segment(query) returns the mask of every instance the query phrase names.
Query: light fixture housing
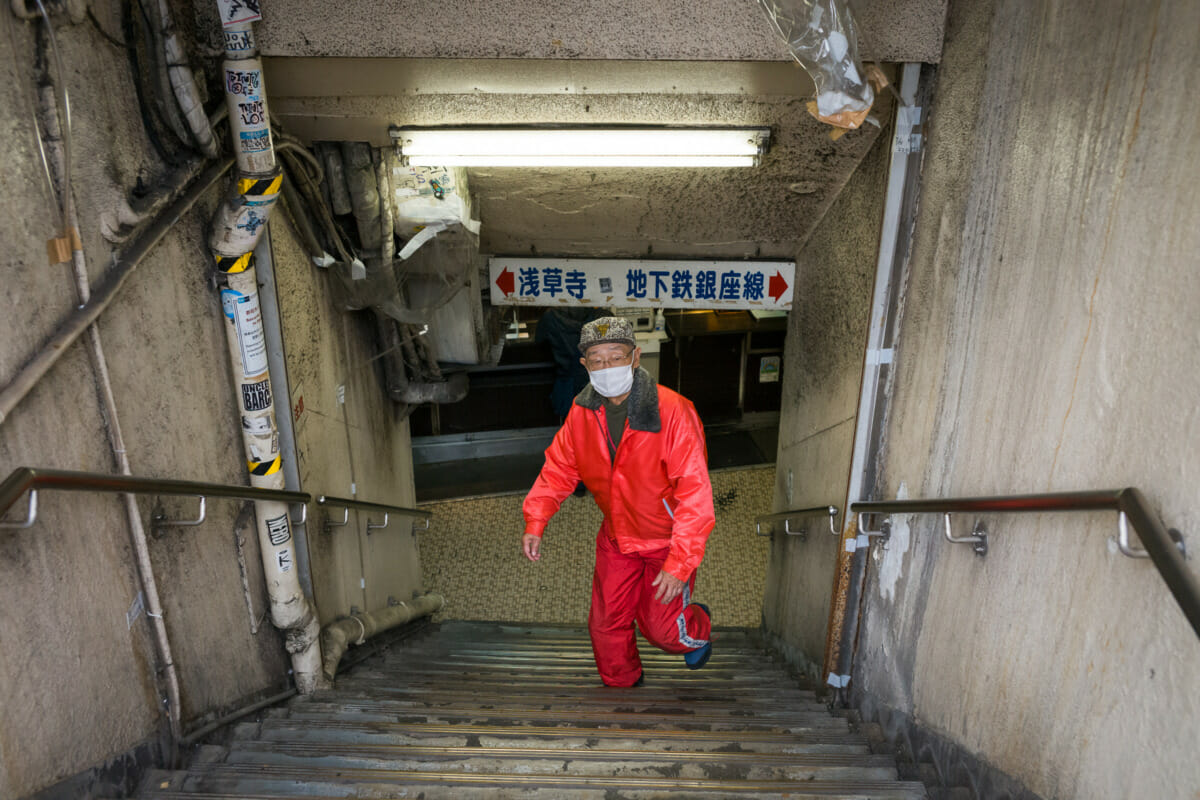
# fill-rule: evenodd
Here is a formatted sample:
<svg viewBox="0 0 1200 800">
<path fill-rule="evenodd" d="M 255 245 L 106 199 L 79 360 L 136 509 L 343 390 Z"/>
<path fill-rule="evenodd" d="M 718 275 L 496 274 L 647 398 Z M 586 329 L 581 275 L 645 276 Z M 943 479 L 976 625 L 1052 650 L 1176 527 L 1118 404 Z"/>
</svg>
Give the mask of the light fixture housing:
<svg viewBox="0 0 1200 800">
<path fill-rule="evenodd" d="M 529 127 L 391 128 L 390 133 L 404 163 L 412 166 L 519 167 L 756 167 L 769 144 L 770 129 L 766 127 L 613 127 Z"/>
</svg>

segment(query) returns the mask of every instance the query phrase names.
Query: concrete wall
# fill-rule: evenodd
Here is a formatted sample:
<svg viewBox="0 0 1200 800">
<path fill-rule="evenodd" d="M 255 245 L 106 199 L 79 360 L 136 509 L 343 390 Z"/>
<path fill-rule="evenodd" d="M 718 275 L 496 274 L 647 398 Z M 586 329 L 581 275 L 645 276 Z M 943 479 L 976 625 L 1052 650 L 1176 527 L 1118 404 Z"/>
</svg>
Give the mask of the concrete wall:
<svg viewBox="0 0 1200 800">
<path fill-rule="evenodd" d="M 1184 0 L 1156 3 L 1077 0 L 1038 4 L 954 2 L 932 110 L 920 208 L 902 323 L 881 496 L 950 496 L 1139 486 L 1171 526 L 1184 530 L 1193 551 L 1200 547 L 1197 499 L 1200 379 L 1195 371 L 1200 290 L 1195 254 L 1200 250 L 1200 107 L 1187 99 L 1184 77 L 1200 72 L 1200 5 Z M 1115 550 L 1116 515 L 986 516 L 993 548 L 985 560 L 941 540 L 936 517 L 896 518 L 888 550 L 875 549 L 854 685 L 861 701 L 887 721 L 912 720 L 1011 775 L 1042 797 L 1195 799 L 1200 787 L 1195 745 L 1200 735 L 1200 644 L 1149 562 L 1126 559 Z"/>
<path fill-rule="evenodd" d="M 331 18 L 330 5 L 313 0 L 289 0 L 286 14 L 272 15 L 268 6 L 260 39 L 265 54 L 297 56 L 568 59 L 695 60 L 791 60 L 781 40 L 776 37 L 758 3 L 745 0 L 604 0 L 600 2 L 576 0 L 446 3 L 435 0 L 354 0 L 336 7 L 340 13 Z M 853 4 L 859 26 L 861 46 L 865 57 L 886 61 L 938 61 L 946 0 L 858 0 Z M 196 0 L 197 17 L 204 31 L 215 30 L 215 3 Z"/>
<path fill-rule="evenodd" d="M 23 797 L 155 739 L 165 727 L 145 615 L 127 626 L 126 614 L 138 592 L 126 517 L 116 496 L 79 493 L 43 493 L 40 521 L 31 530 L 0 532 L 0 798 Z M 138 474 L 245 485 L 246 477 L 221 312 L 203 239 L 218 194 L 215 189 L 158 244 L 99 323 L 132 468 Z M 204 716 L 289 685 L 283 641 L 268 624 L 252 636 L 233 542 L 239 504 L 211 500 L 207 523 L 149 542 L 182 687 L 185 728 Z M 288 353 L 315 409 L 359 427 L 323 443 L 315 413 L 301 434 L 306 479 L 316 491 L 346 494 L 346 449 L 352 447 L 361 495 L 412 501 L 406 424 L 388 425 L 390 408 L 366 359 L 368 336 L 329 307 L 321 291 L 322 279 L 280 226 L 275 230 L 285 315 L 321 323 L 288 328 Z M 5 166 L 0 178 L 0 238 L 5 244 L 0 292 L 0 384 L 6 385 L 78 301 L 68 265 L 47 266 L 45 241 L 56 234 L 55 214 L 41 172 L 32 118 L 38 27 L 17 21 L 6 8 L 0 19 L 0 140 Z M 126 54 L 97 30 L 121 31 L 117 2 L 92 2 L 96 24 L 56 23 L 74 117 L 74 183 L 82 237 L 93 282 L 107 270 L 113 249 L 99 234 L 99 221 L 141 178 L 149 185 L 164 171 L 147 141 L 134 99 Z M 89 354 L 82 342 L 74 345 L 0 428 L 0 476 L 21 465 L 107 472 L 114 471 Z M 419 571 L 412 543 L 402 536 L 370 544 L 365 557 L 381 573 L 371 603 L 408 588 Z M 257 615 L 267 608 L 253 533 L 246 547 L 252 601 Z M 332 381 L 345 382 L 348 412 L 332 407 Z M 166 509 L 181 516 L 194 512 L 194 502 L 166 499 Z M 147 526 L 157 499 L 145 496 L 138 501 Z M 327 368 L 344 351 L 355 369 Z M 347 603 L 338 595 L 323 616 L 342 611 Z M 319 571 L 322 600 L 336 597 Z M 287 414 L 286 393 L 277 407 Z"/>
<path fill-rule="evenodd" d="M 783 374 L 783 392 L 774 504 L 775 511 L 830 505 L 845 509 L 865 342 L 869 319 L 891 136 L 883 132 L 797 256 L 796 295 L 800 300 L 789 314 Z M 816 678 L 824 648 L 839 541 L 821 519 L 808 519 L 808 540 L 784 535 L 781 524 L 773 540 L 764 604 L 764 624 L 789 657 Z"/>
<path fill-rule="evenodd" d="M 145 615 L 127 627 L 125 616 L 140 588 L 134 571 L 127 521 L 115 495 L 46 493 L 40 522 L 28 531 L 0 531 L 0 779 L 0 797 L 20 797 L 123 752 L 159 730 L 159 697 Z M 122 295 L 100 321 L 130 461 L 137 474 L 243 484 L 246 480 L 218 296 L 208 284 L 212 270 L 202 240 L 215 192 L 173 230 L 130 279 Z M 252 637 L 232 538 L 238 504 L 213 501 L 206 525 L 175 531 L 150 545 L 182 687 L 185 721 L 286 682 L 287 659 L 279 637 L 269 626 Z M 7 10 L 0 14 L 0 40 L 14 45 L 0 49 L 0 116 L 5 166 L 0 192 L 0 237 L 5 243 L 0 378 L 6 384 L 78 301 L 68 265 L 46 266 L 45 240 L 55 235 L 55 216 L 41 172 L 30 114 L 34 101 L 35 25 L 17 22 Z M 85 24 L 58 28 L 74 118 L 75 197 L 92 280 L 105 273 L 113 250 L 98 233 L 100 213 L 112 208 L 141 175 L 150 181 L 162 170 L 150 150 L 133 100 L 126 55 Z M 22 465 L 113 472 L 92 366 L 82 341 L 76 344 L 0 427 L 0 473 Z M 98 20 L 119 31 L 115 3 L 95 3 Z M 250 578 L 258 609 L 266 607 L 258 570 Z M 164 501 L 165 507 L 181 515 L 194 512 L 194 502 Z M 156 498 L 138 501 L 147 524 Z M 253 567 L 259 559 L 252 535 L 246 555 Z"/>
<path fill-rule="evenodd" d="M 301 484 L 308 492 L 408 507 L 416 504 L 408 421 L 398 418 L 384 388 L 382 361 L 375 356 L 373 323 L 366 313 L 345 314 L 331 298 L 329 277 L 314 267 L 295 239 L 283 214 L 275 217 L 271 227 L 272 252 L 275 260 L 290 392 L 290 406 L 296 430 Z M 350 613 L 353 606 L 364 612 L 385 607 L 389 596 L 404 601 L 420 588 L 421 568 L 410 518 L 390 516 L 387 529 L 366 532 L 367 521 L 382 524 L 382 515 L 351 510 L 346 527 L 326 527 L 326 520 L 341 521 L 342 509 L 314 510 L 307 529 L 315 595 L 322 624 Z"/>
</svg>

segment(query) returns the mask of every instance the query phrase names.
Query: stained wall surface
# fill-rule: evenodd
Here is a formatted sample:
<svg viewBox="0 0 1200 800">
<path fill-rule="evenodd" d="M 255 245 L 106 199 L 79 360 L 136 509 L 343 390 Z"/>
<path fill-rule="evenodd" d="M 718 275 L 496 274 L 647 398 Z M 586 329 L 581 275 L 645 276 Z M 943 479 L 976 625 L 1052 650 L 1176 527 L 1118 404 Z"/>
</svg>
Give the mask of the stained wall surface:
<svg viewBox="0 0 1200 800">
<path fill-rule="evenodd" d="M 123 506 L 115 495 L 43 492 L 39 522 L 30 530 L 0 532 L 0 798 L 24 797 L 151 741 L 166 730 L 146 615 L 126 621 L 140 591 Z M 247 481 L 220 304 L 205 243 L 209 219 L 225 183 L 218 183 L 152 250 L 99 323 L 132 470 L 139 475 L 245 485 Z M 252 610 L 247 608 L 235 542 L 240 504 L 211 500 L 206 524 L 150 539 L 149 545 L 181 684 L 185 730 L 220 712 L 291 685 L 282 639 L 267 622 L 253 635 L 249 621 L 266 610 L 259 555 L 252 529 L 244 546 Z M 32 119 L 39 65 L 49 60 L 40 24 L 19 22 L 7 8 L 0 16 L 0 146 L 5 166 L 0 173 L 0 272 L 0 385 L 6 385 L 79 302 L 69 264 L 47 265 L 46 240 L 57 234 L 56 212 L 42 173 Z M 113 212 L 139 181 L 149 187 L 167 171 L 142 129 L 126 53 L 117 43 L 121 28 L 118 2 L 90 2 L 94 20 L 75 25 L 56 15 L 55 27 L 73 114 L 73 184 L 83 244 L 93 285 L 109 268 L 114 248 L 100 235 L 102 215 Z M 68 348 L 60 361 L 0 425 L 0 478 L 22 466 L 114 472 L 94 371 L 84 339 Z M 305 374 L 306 359 L 346 349 L 360 365 L 369 341 L 361 330 L 339 328 L 320 292 L 321 278 L 297 251 L 284 227 L 276 232 L 280 278 L 289 293 L 284 313 L 331 323 L 288 334 L 288 350 L 319 411 L 334 392 Z M 355 433 L 362 491 L 412 499 L 405 423 L 388 428 L 390 408 L 368 369 L 345 375 L 350 420 L 378 433 Z M 347 438 L 331 441 L 301 440 L 311 463 L 306 479 L 344 494 Z M 405 589 L 415 567 L 414 549 L 400 537 L 367 552 L 379 572 L 399 564 L 368 602 Z M 195 501 L 167 498 L 160 503 L 173 516 L 195 515 Z M 147 530 L 158 499 L 144 496 L 137 501 Z"/>
<path fill-rule="evenodd" d="M 382 360 L 375 358 L 373 324 L 367 312 L 350 315 L 338 307 L 330 292 L 330 277 L 316 268 L 298 244 L 283 214 L 276 216 L 271 227 L 272 254 L 275 260 L 290 393 L 289 406 L 295 428 L 301 486 L 314 495 L 327 495 L 410 508 L 416 504 L 409 427 L 385 392 Z M 386 528 L 368 531 L 368 522 L 381 526 L 384 516 L 351 509 L 345 525 L 327 525 L 343 520 L 343 508 L 315 508 L 307 532 L 314 590 L 322 625 L 351 613 L 352 608 L 370 612 L 387 606 L 389 596 L 402 601 L 420 589 L 421 571 L 411 517 L 389 515 Z"/>
<path fill-rule="evenodd" d="M 891 136 L 884 131 L 796 257 L 796 296 L 804 298 L 789 314 L 783 374 L 783 393 L 773 512 L 832 505 L 845 510 L 863 360 L 878 247 Z M 764 625 L 792 661 L 818 679 L 826 635 L 840 537 L 831 535 L 828 524 L 817 518 L 790 521 L 796 527 L 808 527 L 806 539 L 784 535 L 781 523 L 774 537 L 764 598 Z M 843 516 L 839 514 L 837 528 L 840 534 Z"/>
<path fill-rule="evenodd" d="M 953 3 L 931 114 L 921 202 L 900 335 L 881 497 L 965 496 L 1140 486 L 1167 525 L 1184 531 L 1194 552 L 1200 519 L 1197 501 L 1200 380 L 1194 370 L 1200 290 L 1195 254 L 1200 250 L 1200 106 L 1182 99 L 1179 77 L 1200 71 L 1200 5 L 1182 0 L 1155 3 L 1075 0 L 1038 6 L 1002 1 Z M 889 548 L 875 550 L 854 684 L 860 701 L 887 720 L 913 719 L 1012 776 L 1041 797 L 1195 799 L 1200 788 L 1195 742 L 1200 738 L 1200 643 L 1149 562 L 1126 559 L 1115 548 L 1115 514 L 984 516 L 991 538 L 986 560 L 941 539 L 937 517 L 896 517 Z"/>
</svg>

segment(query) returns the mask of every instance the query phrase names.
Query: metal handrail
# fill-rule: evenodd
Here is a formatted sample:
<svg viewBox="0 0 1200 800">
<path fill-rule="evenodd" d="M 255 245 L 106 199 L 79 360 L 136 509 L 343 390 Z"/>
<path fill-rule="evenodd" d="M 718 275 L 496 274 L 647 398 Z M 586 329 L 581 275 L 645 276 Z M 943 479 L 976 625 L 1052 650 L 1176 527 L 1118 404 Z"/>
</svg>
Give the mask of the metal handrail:
<svg viewBox="0 0 1200 800">
<path fill-rule="evenodd" d="M 936 513 L 946 516 L 945 534 L 949 540 L 976 543 L 976 552 L 980 552 L 979 539 L 983 539 L 983 554 L 986 554 L 986 534 L 978 529 L 973 537 L 954 537 L 949 526 L 948 515 L 954 513 L 1030 513 L 1112 511 L 1118 512 L 1118 543 L 1122 553 L 1131 557 L 1145 557 L 1151 560 L 1198 636 L 1200 636 L 1200 579 L 1188 568 L 1181 533 L 1167 529 L 1151 510 L 1143 494 L 1137 488 L 1044 494 L 963 498 L 914 499 L 854 502 L 849 509 L 859 515 L 879 515 Z M 1129 544 L 1128 526 L 1131 522 L 1145 550 L 1136 549 Z"/>
<path fill-rule="evenodd" d="M 378 524 L 367 521 L 367 528 L 368 534 L 373 530 L 388 528 L 389 520 L 391 515 L 415 517 L 423 520 L 425 524 L 421 530 L 428 530 L 432 512 L 424 510 L 381 504 L 353 499 L 321 495 L 316 498 L 317 505 L 329 506 L 380 513 L 384 515 L 383 522 Z M 330 527 L 336 527 L 344 525 L 348 522 L 348 512 L 341 521 L 334 523 L 329 523 Z"/>
<path fill-rule="evenodd" d="M 770 536 L 770 531 L 763 533 L 762 524 L 780 520 L 784 521 L 785 534 L 807 538 L 807 527 L 793 532 L 790 527 L 790 520 L 804 517 L 821 516 L 828 516 L 830 532 L 833 536 L 838 534 L 834 521 L 839 511 L 838 507 L 834 505 L 827 505 L 793 510 L 758 516 L 755 521 L 756 533 L 761 536 Z"/>
<path fill-rule="evenodd" d="M 33 525 L 37 516 L 37 493 L 42 490 L 55 491 L 86 491 L 114 493 L 184 496 L 260 501 L 275 501 L 288 504 L 298 504 L 302 506 L 301 525 L 307 515 L 307 503 L 312 499 L 308 493 L 185 480 L 152 478 L 63 470 L 21 467 L 13 471 L 0 485 L 0 516 L 7 512 L 25 493 L 29 492 L 29 511 L 26 520 L 10 523 L 0 523 L 0 527 L 13 528 L 27 528 Z"/>
</svg>

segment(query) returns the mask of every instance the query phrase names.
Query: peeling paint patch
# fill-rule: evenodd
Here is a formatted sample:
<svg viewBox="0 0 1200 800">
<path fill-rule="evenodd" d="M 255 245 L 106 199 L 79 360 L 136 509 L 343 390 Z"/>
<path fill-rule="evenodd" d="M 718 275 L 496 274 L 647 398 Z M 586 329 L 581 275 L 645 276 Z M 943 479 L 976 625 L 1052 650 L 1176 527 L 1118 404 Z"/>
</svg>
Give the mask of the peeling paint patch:
<svg viewBox="0 0 1200 800">
<path fill-rule="evenodd" d="M 878 549 L 883 553 L 879 566 L 878 583 L 881 596 L 890 603 L 895 602 L 895 588 L 903 573 L 904 558 L 910 546 L 910 516 L 896 516 L 891 519 L 891 531 L 886 547 Z M 907 499 L 908 495 L 906 484 L 901 482 L 896 499 Z"/>
</svg>

